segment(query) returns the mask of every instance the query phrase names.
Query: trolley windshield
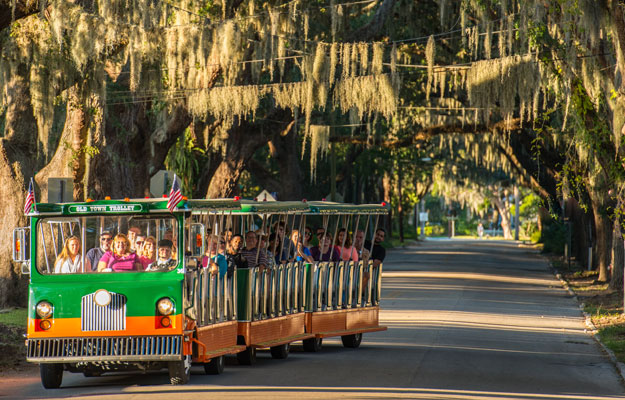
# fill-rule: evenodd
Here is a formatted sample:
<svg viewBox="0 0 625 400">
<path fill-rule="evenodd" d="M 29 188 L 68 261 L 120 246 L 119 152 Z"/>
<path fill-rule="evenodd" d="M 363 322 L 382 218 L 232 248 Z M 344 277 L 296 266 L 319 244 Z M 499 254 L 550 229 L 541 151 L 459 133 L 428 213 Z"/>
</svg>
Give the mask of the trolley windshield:
<svg viewBox="0 0 625 400">
<path fill-rule="evenodd" d="M 177 247 L 178 226 L 175 218 L 167 215 L 159 216 L 151 215 L 149 216 L 105 216 L 59 217 L 42 218 L 37 222 L 36 245 L 37 256 L 36 267 L 41 274 L 71 274 L 125 272 L 165 272 L 176 268 L 178 255 Z"/>
</svg>

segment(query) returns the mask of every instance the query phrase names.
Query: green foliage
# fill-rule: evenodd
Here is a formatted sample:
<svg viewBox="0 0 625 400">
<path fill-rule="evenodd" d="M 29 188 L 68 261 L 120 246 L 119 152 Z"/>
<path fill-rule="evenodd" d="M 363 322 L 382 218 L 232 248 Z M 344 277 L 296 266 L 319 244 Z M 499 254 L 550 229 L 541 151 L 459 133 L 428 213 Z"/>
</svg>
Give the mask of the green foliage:
<svg viewBox="0 0 625 400">
<path fill-rule="evenodd" d="M 544 226 L 539 242 L 544 244 L 543 251 L 545 253 L 551 253 L 557 255 L 563 255 L 567 237 L 567 229 L 566 225 L 560 222 L 554 220 Z"/>
<path fill-rule="evenodd" d="M 201 162 L 207 155 L 204 150 L 196 146 L 191 132 L 188 127 L 171 148 L 165 161 L 166 168 L 175 172 L 182 182 L 182 191 L 184 195 L 192 195 L 197 175 L 199 175 Z"/>
</svg>

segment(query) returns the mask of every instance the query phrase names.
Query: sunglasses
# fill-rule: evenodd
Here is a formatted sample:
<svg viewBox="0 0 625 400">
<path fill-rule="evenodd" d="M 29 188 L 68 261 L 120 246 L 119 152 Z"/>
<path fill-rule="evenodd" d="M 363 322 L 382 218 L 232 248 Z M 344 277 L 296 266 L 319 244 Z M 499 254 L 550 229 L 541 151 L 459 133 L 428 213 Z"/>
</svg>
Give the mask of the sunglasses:
<svg viewBox="0 0 625 400">
<path fill-rule="evenodd" d="M 101 238 L 100 240 L 103 242 L 107 242 L 112 241 L 112 238 Z"/>
</svg>

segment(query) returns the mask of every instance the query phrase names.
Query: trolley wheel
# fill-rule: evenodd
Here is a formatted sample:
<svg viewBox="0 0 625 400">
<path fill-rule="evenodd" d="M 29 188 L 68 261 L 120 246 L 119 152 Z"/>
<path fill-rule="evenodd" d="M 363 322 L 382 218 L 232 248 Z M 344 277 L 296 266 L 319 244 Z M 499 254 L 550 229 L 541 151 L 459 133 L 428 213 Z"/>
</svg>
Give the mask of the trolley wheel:
<svg viewBox="0 0 625 400">
<path fill-rule="evenodd" d="M 247 347 L 244 351 L 237 353 L 237 359 L 240 365 L 251 365 L 255 364 L 256 360 L 256 350 L 255 348 L 250 346 L 251 347 Z"/>
<path fill-rule="evenodd" d="M 62 382 L 64 367 L 63 369 L 63 364 L 46 364 L 40 364 L 40 371 L 41 381 L 44 388 L 49 389 L 55 389 L 60 387 Z"/>
<path fill-rule="evenodd" d="M 225 365 L 225 357 L 223 354 L 222 356 L 216 357 L 210 360 L 210 362 L 204 364 L 204 369 L 206 374 L 211 375 L 218 375 L 222 373 L 224 369 Z"/>
<path fill-rule="evenodd" d="M 362 339 L 362 333 L 356 333 L 356 334 L 341 336 L 342 344 L 343 342 L 344 347 L 349 348 L 357 348 L 360 346 Z"/>
<path fill-rule="evenodd" d="M 304 339 L 303 342 L 303 347 L 305 351 L 310 352 L 318 352 L 321 350 L 322 346 L 322 340 L 324 339 L 315 337 L 314 338 Z"/>
<path fill-rule="evenodd" d="M 286 359 L 288 356 L 290 349 L 290 343 L 280 345 L 271 347 L 270 350 L 273 359 Z"/>
<path fill-rule="evenodd" d="M 192 360 L 190 355 L 186 355 L 188 356 L 183 356 L 183 359 L 179 361 L 172 361 L 168 362 L 168 368 L 171 385 L 180 385 L 188 383 L 190 378 L 191 366 Z"/>
</svg>

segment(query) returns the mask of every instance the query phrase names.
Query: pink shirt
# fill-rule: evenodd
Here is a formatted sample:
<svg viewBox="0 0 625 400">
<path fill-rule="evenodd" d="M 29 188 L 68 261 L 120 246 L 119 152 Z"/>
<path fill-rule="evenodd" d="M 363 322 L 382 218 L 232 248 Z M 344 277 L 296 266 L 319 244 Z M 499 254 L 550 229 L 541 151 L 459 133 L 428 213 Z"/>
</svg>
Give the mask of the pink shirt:
<svg viewBox="0 0 625 400">
<path fill-rule="evenodd" d="M 143 268 L 143 270 L 147 269 L 148 266 L 155 261 L 157 260 L 155 259 L 151 259 L 147 257 L 143 256 L 140 256 L 139 258 L 139 262 L 142 264 Z"/>
<path fill-rule="evenodd" d="M 109 251 L 104 254 L 100 260 L 100 262 L 105 262 L 107 267 L 117 272 L 122 271 L 135 271 L 135 263 L 140 263 L 139 258 L 136 253 L 131 253 L 125 256 L 117 256 L 113 254 L 113 252 Z"/>
<path fill-rule="evenodd" d="M 345 247 L 341 248 L 338 246 L 336 246 L 337 250 L 340 250 L 340 254 L 341 260 L 346 261 L 350 261 L 358 262 L 359 259 L 357 250 L 352 246 L 352 247 L 347 248 Z"/>
</svg>

